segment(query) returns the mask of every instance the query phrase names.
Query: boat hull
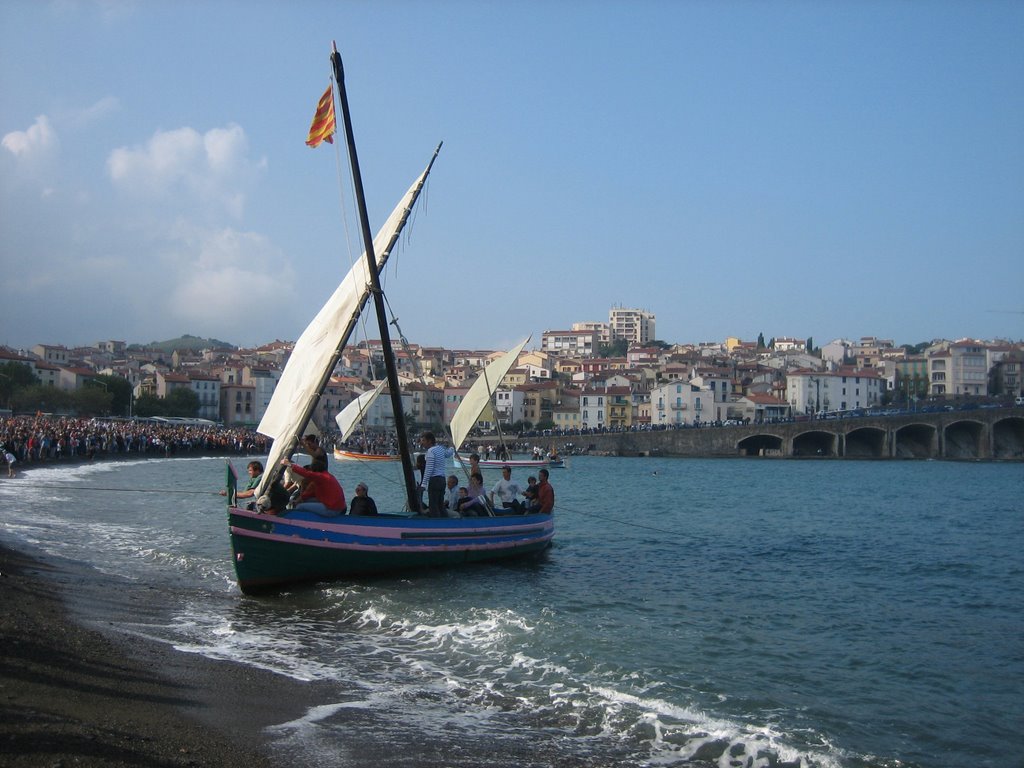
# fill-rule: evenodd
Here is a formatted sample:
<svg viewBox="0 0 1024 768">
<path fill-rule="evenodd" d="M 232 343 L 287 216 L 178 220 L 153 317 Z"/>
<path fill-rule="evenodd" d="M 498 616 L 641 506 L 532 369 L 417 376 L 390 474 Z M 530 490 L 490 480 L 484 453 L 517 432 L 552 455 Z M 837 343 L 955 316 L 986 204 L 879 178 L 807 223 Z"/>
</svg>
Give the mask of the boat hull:
<svg viewBox="0 0 1024 768">
<path fill-rule="evenodd" d="M 398 461 L 400 457 L 395 455 L 368 454 L 350 451 L 346 451 L 335 448 L 333 454 L 335 459 L 346 461 L 350 460 L 367 461 Z"/>
<path fill-rule="evenodd" d="M 483 468 L 501 468 L 505 466 L 512 468 L 540 468 L 549 466 L 548 459 L 528 460 L 494 460 L 479 460 L 479 466 Z M 469 459 L 458 456 L 454 460 L 456 466 L 465 467 L 470 467 Z"/>
<path fill-rule="evenodd" d="M 239 588 L 248 594 L 281 588 L 290 584 L 347 577 L 377 575 L 418 568 L 443 567 L 536 555 L 549 547 L 554 534 L 553 516 L 540 514 L 475 518 L 443 518 L 393 516 L 320 518 L 310 513 L 295 512 L 283 517 L 233 508 L 228 513 L 233 559 Z"/>
</svg>

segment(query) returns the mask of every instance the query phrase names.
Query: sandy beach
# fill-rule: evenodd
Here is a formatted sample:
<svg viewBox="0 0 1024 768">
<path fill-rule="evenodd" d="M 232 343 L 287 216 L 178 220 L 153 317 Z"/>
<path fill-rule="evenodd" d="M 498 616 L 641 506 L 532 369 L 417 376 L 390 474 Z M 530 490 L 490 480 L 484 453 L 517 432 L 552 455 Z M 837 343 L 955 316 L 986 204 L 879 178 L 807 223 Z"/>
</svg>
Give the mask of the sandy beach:
<svg viewBox="0 0 1024 768">
<path fill-rule="evenodd" d="M 293 759 L 274 761 L 261 734 L 265 726 L 299 717 L 311 692 L 309 685 L 237 664 L 213 661 L 156 643 L 86 628 L 73 619 L 64 601 L 74 595 L 66 572 L 0 543 L 0 750 L 4 766 L 245 766 L 254 768 L 298 762 Z"/>
</svg>

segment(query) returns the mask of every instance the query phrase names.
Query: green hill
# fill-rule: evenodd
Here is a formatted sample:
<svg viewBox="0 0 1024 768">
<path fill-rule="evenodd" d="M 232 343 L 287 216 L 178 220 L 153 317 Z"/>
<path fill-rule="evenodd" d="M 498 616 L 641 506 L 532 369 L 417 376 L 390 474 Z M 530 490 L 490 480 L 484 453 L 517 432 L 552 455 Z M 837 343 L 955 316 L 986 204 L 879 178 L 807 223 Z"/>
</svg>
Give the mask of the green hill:
<svg viewBox="0 0 1024 768">
<path fill-rule="evenodd" d="M 148 349 L 171 352 L 182 349 L 197 351 L 205 349 L 237 349 L 236 345 L 215 339 L 202 338 L 186 334 L 178 338 L 161 341 L 153 341 L 147 344 L 131 344 L 128 348 L 133 350 Z"/>
</svg>

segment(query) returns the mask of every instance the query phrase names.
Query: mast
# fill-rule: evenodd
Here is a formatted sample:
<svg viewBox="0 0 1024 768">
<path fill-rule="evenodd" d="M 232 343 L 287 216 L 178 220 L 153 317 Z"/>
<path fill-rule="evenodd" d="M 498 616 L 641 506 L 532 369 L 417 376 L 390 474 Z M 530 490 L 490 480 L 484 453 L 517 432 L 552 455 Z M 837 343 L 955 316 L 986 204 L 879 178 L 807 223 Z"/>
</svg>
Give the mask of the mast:
<svg viewBox="0 0 1024 768">
<path fill-rule="evenodd" d="M 391 347 L 388 325 L 370 227 L 347 97 L 342 59 L 337 50 L 336 44 L 332 44 L 332 61 L 337 84 L 354 187 L 371 284 L 384 357 L 401 459 L 409 509 L 414 512 L 420 512 L 420 504 L 406 429 L 394 353 Z"/>
</svg>

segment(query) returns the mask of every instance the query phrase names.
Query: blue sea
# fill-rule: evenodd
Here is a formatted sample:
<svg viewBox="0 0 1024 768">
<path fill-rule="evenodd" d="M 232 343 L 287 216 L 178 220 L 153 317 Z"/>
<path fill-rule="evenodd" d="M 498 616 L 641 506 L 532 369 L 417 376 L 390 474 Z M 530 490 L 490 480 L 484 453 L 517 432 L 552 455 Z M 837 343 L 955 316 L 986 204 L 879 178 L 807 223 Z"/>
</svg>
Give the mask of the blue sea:
<svg viewBox="0 0 1024 768">
<path fill-rule="evenodd" d="M 457 766 L 668 766 L 843 768 L 967 768 L 1021 766 L 1024 754 L 1024 466 L 992 463 L 732 460 L 572 457 L 566 470 L 551 470 L 556 494 L 556 543 L 541 560 L 308 586 L 268 597 L 243 597 L 234 584 L 223 501 L 224 460 L 187 458 L 40 468 L 20 480 L 0 482 L 0 517 L 3 540 L 81 571 L 83 588 L 105 596 L 91 604 L 89 617 L 99 625 L 216 659 L 229 659 L 318 684 L 305 717 L 281 722 L 266 732 L 272 749 L 294 765 L 366 765 L 362 744 L 429 764 Z M 347 491 L 364 479 L 381 509 L 400 507 L 403 496 L 396 466 L 331 464 Z"/>
</svg>

